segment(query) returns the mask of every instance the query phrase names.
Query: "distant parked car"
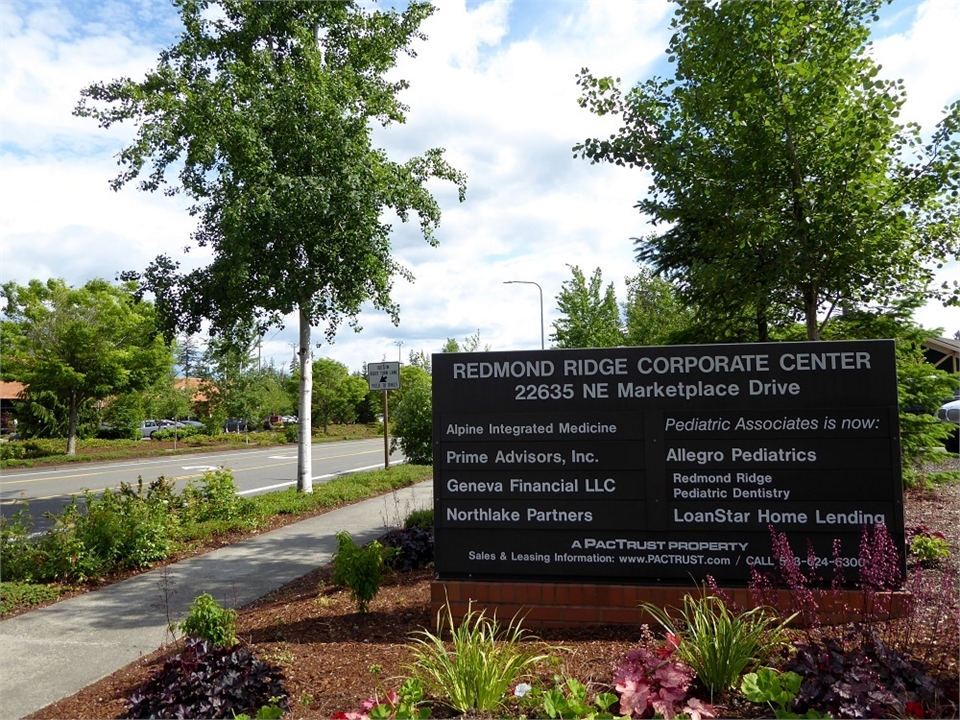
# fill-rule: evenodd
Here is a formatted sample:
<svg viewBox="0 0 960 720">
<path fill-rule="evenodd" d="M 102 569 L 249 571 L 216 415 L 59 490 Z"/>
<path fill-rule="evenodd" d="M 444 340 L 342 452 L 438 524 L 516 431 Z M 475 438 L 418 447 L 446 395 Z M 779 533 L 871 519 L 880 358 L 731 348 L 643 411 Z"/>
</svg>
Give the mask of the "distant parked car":
<svg viewBox="0 0 960 720">
<path fill-rule="evenodd" d="M 194 420 L 184 420 L 180 422 L 185 426 L 199 428 L 201 429 L 205 427 L 204 423 Z"/>
<path fill-rule="evenodd" d="M 158 420 L 149 419 L 151 420 L 144 420 L 141 424 L 140 430 L 142 439 L 147 439 L 152 437 L 153 433 L 163 428 Z"/>
<path fill-rule="evenodd" d="M 949 423 L 953 425 L 952 434 L 945 442 L 946 449 L 952 452 L 960 452 L 960 399 L 955 399 L 942 405 L 938 412 L 938 418 L 942 421 Z"/>
<path fill-rule="evenodd" d="M 248 424 L 245 419 L 231 418 L 226 421 L 222 430 L 227 433 L 232 432 L 238 433 L 241 432 L 246 432 L 248 429 Z"/>
<path fill-rule="evenodd" d="M 152 438 L 154 433 L 160 430 L 164 430 L 176 428 L 181 429 L 185 427 L 184 423 L 167 419 L 159 420 L 150 419 L 142 421 L 141 428 L 141 436 L 143 439 Z"/>
</svg>

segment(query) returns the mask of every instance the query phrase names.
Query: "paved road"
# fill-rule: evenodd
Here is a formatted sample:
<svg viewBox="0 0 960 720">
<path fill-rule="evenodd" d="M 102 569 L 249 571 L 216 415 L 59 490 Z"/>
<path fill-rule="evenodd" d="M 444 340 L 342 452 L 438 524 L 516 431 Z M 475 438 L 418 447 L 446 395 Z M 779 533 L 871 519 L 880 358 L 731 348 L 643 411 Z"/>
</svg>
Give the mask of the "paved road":
<svg viewBox="0 0 960 720">
<path fill-rule="evenodd" d="M 160 476 L 177 481 L 177 487 L 182 489 L 188 480 L 201 477 L 205 471 L 224 467 L 232 470 L 240 495 L 250 495 L 296 485 L 297 451 L 296 446 L 281 446 L 173 456 L 166 458 L 148 458 L 117 462 L 81 464 L 46 468 L 5 470 L 0 477 L 0 512 L 8 518 L 28 503 L 28 513 L 34 518 L 34 530 L 41 531 L 50 525 L 43 517 L 44 512 L 56 513 L 74 496 L 81 495 L 84 489 L 100 492 L 107 488 L 116 488 L 122 481 L 135 484 L 140 476 L 146 484 Z M 313 478 L 315 483 L 321 483 L 345 472 L 384 467 L 384 446 L 382 438 L 319 444 L 313 444 Z M 391 456 L 391 464 L 402 461 L 402 454 L 396 453 Z"/>
</svg>

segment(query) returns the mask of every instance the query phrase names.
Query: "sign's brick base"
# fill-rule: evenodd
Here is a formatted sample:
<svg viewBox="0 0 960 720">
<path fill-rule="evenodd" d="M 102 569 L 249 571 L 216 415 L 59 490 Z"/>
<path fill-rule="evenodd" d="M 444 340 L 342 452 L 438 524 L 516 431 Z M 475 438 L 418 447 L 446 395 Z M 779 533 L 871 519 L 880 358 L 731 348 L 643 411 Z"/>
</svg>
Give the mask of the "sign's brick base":
<svg viewBox="0 0 960 720">
<path fill-rule="evenodd" d="M 661 608 L 682 607 L 684 596 L 699 593 L 696 588 L 676 586 L 650 586 L 632 585 L 446 580 L 435 580 L 431 586 L 431 605 L 434 616 L 449 602 L 454 620 L 462 619 L 470 607 L 506 622 L 519 613 L 525 628 L 556 628 L 604 624 L 652 624 L 653 618 L 639 608 L 640 603 L 648 602 Z M 908 608 L 911 594 L 902 592 L 866 594 L 859 590 L 815 591 L 821 623 L 832 624 L 864 618 L 865 614 L 875 619 L 902 617 Z M 749 608 L 755 605 L 749 588 L 729 588 L 722 591 L 737 606 Z M 792 612 L 793 604 L 789 590 L 777 590 L 778 609 L 785 614 Z"/>
</svg>

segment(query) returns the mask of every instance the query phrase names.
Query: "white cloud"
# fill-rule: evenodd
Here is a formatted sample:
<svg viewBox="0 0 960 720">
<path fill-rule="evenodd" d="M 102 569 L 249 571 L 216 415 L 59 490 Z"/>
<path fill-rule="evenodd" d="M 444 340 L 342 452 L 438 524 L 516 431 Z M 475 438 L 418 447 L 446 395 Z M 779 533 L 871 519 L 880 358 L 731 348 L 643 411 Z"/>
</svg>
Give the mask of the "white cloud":
<svg viewBox="0 0 960 720">
<path fill-rule="evenodd" d="M 891 79 L 903 79 L 907 92 L 907 104 L 900 118 L 901 122 L 918 122 L 927 131 L 941 118 L 943 108 L 960 97 L 960 44 L 957 40 L 960 29 L 960 3 L 955 0 L 927 0 L 915 5 L 908 3 L 893 4 L 910 24 L 899 32 L 892 32 L 874 42 L 873 55 L 882 66 L 881 75 Z"/>
<path fill-rule="evenodd" d="M 435 249 L 419 237 L 415 220 L 405 227 L 395 222 L 394 248 L 398 259 L 417 275 L 415 284 L 398 279 L 393 294 L 402 309 L 399 329 L 372 308 L 361 315 L 362 334 L 343 329 L 332 347 L 315 330 L 316 356 L 333 357 L 358 371 L 364 361 L 403 358 L 412 350 L 438 351 L 448 336 L 461 340 L 479 330 L 482 342 L 498 350 L 540 347 L 540 299 L 536 286 L 502 284 L 506 279 L 538 282 L 543 290 L 544 329 L 548 339 L 557 316 L 555 299 L 573 264 L 590 274 L 597 266 L 623 299 L 623 278 L 636 272 L 630 238 L 650 232 L 633 204 L 645 194 L 649 180 L 644 172 L 572 160 L 572 146 L 587 137 L 603 137 L 617 126 L 614 118 L 597 118 L 578 106 L 575 76 L 585 66 L 598 75 L 621 77 L 626 86 L 671 69 L 664 63 L 672 6 L 662 0 L 566 2 L 559 0 L 492 0 L 476 3 L 438 1 L 438 10 L 423 26 L 430 40 L 416 45 L 417 58 L 402 57 L 394 76 L 412 83 L 401 99 L 411 107 L 407 123 L 376 132 L 377 140 L 399 161 L 435 146 L 446 147 L 449 161 L 469 175 L 467 201 L 459 205 L 453 187 L 432 183 L 444 212 Z M 0 3 L 0 163 L 0 279 L 24 282 L 33 277 L 59 276 L 76 285 L 96 276 L 111 278 L 120 270 L 141 268 L 159 253 L 169 253 L 190 269 L 205 260 L 200 252 L 180 253 L 195 225 L 183 199 L 138 193 L 131 187 L 115 194 L 107 186 L 118 170 L 114 156 L 132 136 L 132 128 L 119 126 L 105 131 L 71 114 L 83 86 L 127 75 L 141 78 L 176 35 L 175 18 L 166 0 Z M 958 97 L 955 0 L 897 1 L 885 13 L 875 51 L 886 70 L 907 81 L 910 117 L 928 126 L 946 101 Z M 291 318 L 287 327 L 265 336 L 262 357 L 288 366 L 297 338 L 296 322 Z M 934 324 L 960 329 L 957 309 L 949 309 L 945 320 Z"/>
</svg>

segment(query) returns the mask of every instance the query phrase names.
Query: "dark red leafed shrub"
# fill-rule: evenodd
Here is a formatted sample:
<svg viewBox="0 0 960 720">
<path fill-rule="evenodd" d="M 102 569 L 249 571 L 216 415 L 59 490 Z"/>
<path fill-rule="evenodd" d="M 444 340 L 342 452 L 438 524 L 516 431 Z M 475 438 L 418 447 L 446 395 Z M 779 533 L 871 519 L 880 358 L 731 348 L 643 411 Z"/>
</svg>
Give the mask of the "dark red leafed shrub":
<svg viewBox="0 0 960 720">
<path fill-rule="evenodd" d="M 874 634 L 861 632 L 844 643 L 828 636 L 815 643 L 802 643 L 796 646 L 796 655 L 783 666 L 784 670 L 796 672 L 804 678 L 792 708 L 795 712 L 803 713 L 812 708 L 836 717 L 853 718 L 877 718 L 902 717 L 908 703 L 919 703 L 923 706 L 934 707 L 942 703 L 946 695 L 945 689 L 925 672 L 921 664 L 888 647 Z"/>
<path fill-rule="evenodd" d="M 128 699 L 125 718 L 231 718 L 242 713 L 253 716 L 263 707 L 273 703 L 285 711 L 289 709 L 289 701 L 283 685 L 284 677 L 281 670 L 256 658 L 245 647 L 217 648 L 207 641 L 189 637 L 182 652 L 168 659 L 156 673 Z"/>
<path fill-rule="evenodd" d="M 400 571 L 408 571 L 422 568 L 427 566 L 434 561 L 434 538 L 432 533 L 416 527 L 396 529 L 390 531 L 380 538 L 380 542 L 384 547 L 395 548 L 394 552 L 385 557 L 385 564 L 392 569 Z"/>
</svg>

